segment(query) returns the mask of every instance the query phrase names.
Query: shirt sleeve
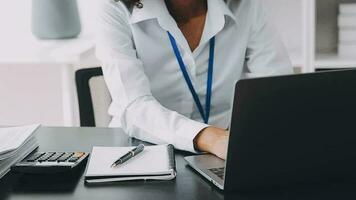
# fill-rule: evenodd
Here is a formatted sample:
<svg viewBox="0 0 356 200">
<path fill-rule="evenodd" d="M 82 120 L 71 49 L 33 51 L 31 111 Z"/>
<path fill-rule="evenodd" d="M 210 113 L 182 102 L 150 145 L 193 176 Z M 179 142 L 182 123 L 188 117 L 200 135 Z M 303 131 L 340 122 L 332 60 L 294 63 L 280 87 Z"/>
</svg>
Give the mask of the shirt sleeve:
<svg viewBox="0 0 356 200">
<path fill-rule="evenodd" d="M 265 76 L 292 74 L 293 72 L 293 68 L 288 55 L 286 49 L 284 45 L 281 41 L 278 32 L 274 26 L 270 21 L 264 9 L 262 0 L 252 0 L 251 5 L 250 20 L 251 18 L 250 37 L 248 43 L 246 55 L 246 65 L 244 70 L 245 72 L 244 74 L 245 78 L 249 78 Z"/>
<path fill-rule="evenodd" d="M 114 1 L 104 0 L 99 4 L 97 25 L 98 29 L 96 39 L 97 57 L 101 60 L 104 77 L 112 99 L 112 103 L 109 109 L 109 114 L 113 116 L 113 120 L 110 126 L 122 127 L 129 136 L 153 143 L 160 144 L 167 143 L 172 144 L 178 149 L 195 152 L 193 141 L 197 134 L 208 125 L 192 120 L 174 111 L 169 110 L 161 105 L 153 96 L 151 92 L 149 80 L 144 71 L 144 65 L 140 59 L 138 59 L 134 45 L 131 28 L 128 20 L 130 14 L 122 2 L 115 3 Z"/>
</svg>

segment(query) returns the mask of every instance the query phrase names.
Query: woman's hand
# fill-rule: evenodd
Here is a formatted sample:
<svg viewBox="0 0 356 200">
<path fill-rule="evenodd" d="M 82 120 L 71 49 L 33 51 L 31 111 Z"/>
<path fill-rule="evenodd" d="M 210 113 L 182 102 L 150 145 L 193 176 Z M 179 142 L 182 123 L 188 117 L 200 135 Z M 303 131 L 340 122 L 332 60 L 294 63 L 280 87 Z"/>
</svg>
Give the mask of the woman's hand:
<svg viewBox="0 0 356 200">
<path fill-rule="evenodd" d="M 229 136 L 228 132 L 226 132 L 226 130 L 214 127 L 209 127 L 204 129 L 198 134 L 194 140 L 194 143 L 197 150 L 205 152 L 211 153 L 223 159 L 226 159 Z"/>
</svg>

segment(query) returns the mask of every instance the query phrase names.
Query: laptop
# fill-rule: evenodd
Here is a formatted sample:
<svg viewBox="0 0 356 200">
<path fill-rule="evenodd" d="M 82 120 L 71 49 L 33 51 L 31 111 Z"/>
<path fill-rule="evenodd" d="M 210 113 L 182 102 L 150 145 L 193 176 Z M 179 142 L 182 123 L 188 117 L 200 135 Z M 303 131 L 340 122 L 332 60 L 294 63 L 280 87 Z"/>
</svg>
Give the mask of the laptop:
<svg viewBox="0 0 356 200">
<path fill-rule="evenodd" d="M 226 162 L 212 155 L 203 155 L 184 157 L 191 167 L 222 190 L 230 191 L 289 186 L 294 184 L 317 183 L 324 183 L 332 181 L 342 181 L 355 178 L 356 170 L 356 70 L 343 70 L 305 74 L 240 80 L 236 85 L 231 123 L 229 146 Z"/>
</svg>

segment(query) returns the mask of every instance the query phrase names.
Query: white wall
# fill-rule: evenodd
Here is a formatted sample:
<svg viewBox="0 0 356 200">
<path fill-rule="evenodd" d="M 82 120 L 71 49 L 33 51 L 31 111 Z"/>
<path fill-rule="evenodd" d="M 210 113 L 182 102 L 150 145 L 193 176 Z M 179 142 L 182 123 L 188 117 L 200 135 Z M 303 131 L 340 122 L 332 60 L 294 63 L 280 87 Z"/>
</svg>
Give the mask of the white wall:
<svg viewBox="0 0 356 200">
<path fill-rule="evenodd" d="M 30 0 L 2 0 L 2 4 L 0 8 L 0 24 L 1 28 L 0 35 L 0 41 L 1 43 L 5 41 L 12 40 L 19 37 L 28 37 L 30 34 Z"/>
<path fill-rule="evenodd" d="M 61 90 L 60 81 L 60 73 L 59 68 L 50 68 L 47 66 L 24 66 L 20 65 L 16 66 L 10 65 L 0 65 L 0 126 L 37 123 L 41 123 L 54 126 L 63 124 L 62 115 L 62 108 L 61 106 L 62 102 L 60 90 Z"/>
<path fill-rule="evenodd" d="M 56 66 L 22 65 L 11 65 L 4 63 L 0 63 L 0 126 L 36 123 L 41 123 L 45 125 L 56 126 L 61 126 L 63 122 L 60 69 Z M 4 50 L 11 51 L 22 51 L 17 48 L 25 41 L 32 39 L 31 28 L 31 0 L 2 0 L 0 10 L 0 24 L 1 28 L 0 35 L 0 45 L 3 45 L 0 49 L 0 59 L 7 54 Z M 94 29 L 93 21 L 95 17 L 93 13 L 95 9 L 94 0 L 78 0 L 80 7 L 80 12 L 82 20 L 82 33 L 87 34 L 91 34 Z"/>
</svg>

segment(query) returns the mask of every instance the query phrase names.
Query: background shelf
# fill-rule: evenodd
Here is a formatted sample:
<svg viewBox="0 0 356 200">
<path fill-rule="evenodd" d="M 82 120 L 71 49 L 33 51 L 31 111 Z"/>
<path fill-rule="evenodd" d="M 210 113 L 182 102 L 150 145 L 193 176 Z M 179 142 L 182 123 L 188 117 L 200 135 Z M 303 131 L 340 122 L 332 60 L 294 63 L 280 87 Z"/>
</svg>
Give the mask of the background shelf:
<svg viewBox="0 0 356 200">
<path fill-rule="evenodd" d="M 339 7 L 340 3 L 356 3 L 356 0 L 316 0 L 315 18 L 315 32 L 311 31 L 310 34 L 315 34 L 315 61 L 314 70 L 323 69 L 333 69 L 352 68 L 356 68 L 356 57 L 352 58 L 348 57 L 339 56 L 337 51 L 338 47 L 339 38 L 338 33 L 339 32 L 338 23 Z"/>
<path fill-rule="evenodd" d="M 341 57 L 336 52 L 334 53 L 324 53 L 318 54 L 316 55 L 315 68 L 318 69 L 337 69 L 352 68 L 356 68 L 356 57 L 354 58 Z"/>
</svg>

